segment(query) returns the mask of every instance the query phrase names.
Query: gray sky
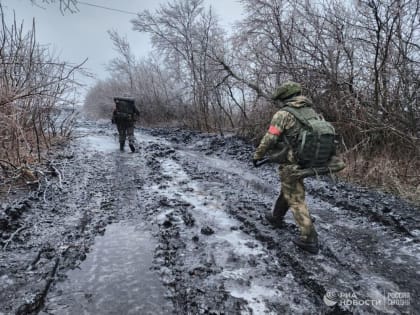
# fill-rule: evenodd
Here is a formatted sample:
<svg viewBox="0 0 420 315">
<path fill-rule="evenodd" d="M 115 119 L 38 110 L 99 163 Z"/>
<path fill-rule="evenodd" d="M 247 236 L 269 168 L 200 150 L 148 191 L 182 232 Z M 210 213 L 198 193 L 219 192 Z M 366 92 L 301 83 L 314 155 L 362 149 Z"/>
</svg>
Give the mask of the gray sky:
<svg viewBox="0 0 420 315">
<path fill-rule="evenodd" d="M 79 63 L 88 57 L 88 61 L 85 67 L 95 75 L 99 80 L 107 77 L 105 65 L 111 59 L 116 56 L 106 30 L 115 29 L 120 34 L 127 37 L 133 51 L 137 57 L 147 56 L 152 49 L 147 35 L 133 31 L 130 21 L 135 15 L 126 14 L 90 6 L 79 4 L 79 12 L 73 14 L 69 13 L 61 14 L 57 4 L 46 5 L 42 8 L 32 5 L 30 0 L 1 0 L 6 18 L 9 24 L 12 20 L 14 10 L 18 22 L 23 20 L 26 28 L 30 26 L 34 17 L 36 24 L 36 35 L 39 43 L 48 45 L 59 56 L 61 60 L 73 63 Z M 222 25 L 227 31 L 238 20 L 242 17 L 242 8 L 238 0 L 205 0 L 206 4 L 212 6 L 215 12 L 219 17 Z M 83 0 L 82 2 L 133 12 L 138 12 L 147 9 L 153 12 L 162 3 L 168 2 L 168 0 Z M 88 79 L 87 83 L 91 85 L 93 81 Z"/>
</svg>

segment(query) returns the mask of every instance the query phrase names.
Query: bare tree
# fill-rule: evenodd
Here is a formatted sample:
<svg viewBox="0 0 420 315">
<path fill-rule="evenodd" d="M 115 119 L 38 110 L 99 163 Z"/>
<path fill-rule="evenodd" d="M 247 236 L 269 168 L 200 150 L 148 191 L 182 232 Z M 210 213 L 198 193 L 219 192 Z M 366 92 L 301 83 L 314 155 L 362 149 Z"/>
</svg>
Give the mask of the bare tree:
<svg viewBox="0 0 420 315">
<path fill-rule="evenodd" d="M 350 120 L 357 108 L 372 109 L 370 116 L 358 117 L 372 122 L 373 114 L 378 122 L 384 121 L 385 114 L 387 120 L 397 117 L 408 122 L 397 129 L 412 128 L 414 120 L 407 121 L 408 116 L 419 117 L 412 105 L 418 103 L 413 93 L 398 93 L 402 87 L 412 86 L 411 91 L 418 85 L 418 77 L 413 73 L 418 73 L 419 59 L 419 19 L 419 0 L 393 0 L 347 2 L 325 1 L 319 3 L 296 0 L 242 0 L 248 16 L 240 23 L 234 42 L 236 55 L 235 59 L 250 65 L 244 75 L 251 81 L 255 82 L 259 90 L 270 90 L 282 80 L 291 79 L 302 82 L 307 91 L 321 101 L 321 108 L 331 120 Z M 408 108 L 410 108 L 410 115 L 405 114 Z M 394 120 L 393 125 L 398 125 Z M 408 142 L 413 142 L 407 137 Z"/>
<path fill-rule="evenodd" d="M 135 66 L 135 58 L 131 51 L 130 46 L 126 38 L 121 36 L 114 30 L 110 31 L 107 31 L 113 44 L 115 49 L 119 55 L 118 57 L 110 61 L 108 67 L 111 72 L 120 74 L 127 77 L 130 85 L 130 89 L 133 89 L 134 86 L 133 73 Z"/>
<path fill-rule="evenodd" d="M 39 6 L 41 4 L 49 4 L 58 3 L 59 5 L 60 11 L 63 13 L 67 11 L 71 13 L 74 13 L 78 11 L 77 5 L 78 1 L 79 0 L 30 0 L 32 3 Z"/>
<path fill-rule="evenodd" d="M 33 22 L 32 29 L 26 33 L 23 30 L 23 24 L 17 24 L 16 19 L 10 27 L 6 23 L 0 5 L 0 27 L 2 31 L 0 35 L 0 132 L 2 150 L 0 156 L 1 160 L 18 165 L 41 160 L 44 149 L 48 149 L 52 143 L 61 137 L 68 136 L 68 128 L 69 117 L 64 116 L 59 107 L 74 104 L 72 94 L 78 86 L 74 79 L 75 73 L 80 69 L 81 65 L 72 65 L 59 61 L 51 55 L 47 49 L 37 43 L 35 35 L 35 22 Z"/>
<path fill-rule="evenodd" d="M 195 117 L 189 122 L 197 129 L 211 130 L 215 119 L 221 124 L 220 118 L 211 117 L 213 112 L 223 110 L 222 105 L 219 98 L 221 94 L 217 90 L 222 73 L 218 69 L 218 64 L 208 57 L 215 50 L 223 45 L 223 33 L 218 25 L 218 21 L 211 8 L 207 9 L 203 6 L 203 0 L 177 0 L 162 6 L 153 14 L 148 11 L 141 12 L 132 22 L 134 29 L 151 35 L 152 42 L 157 50 L 163 53 L 168 67 L 179 82 L 183 82 L 184 102 L 192 105 L 188 110 L 192 113 L 187 117 Z"/>
</svg>

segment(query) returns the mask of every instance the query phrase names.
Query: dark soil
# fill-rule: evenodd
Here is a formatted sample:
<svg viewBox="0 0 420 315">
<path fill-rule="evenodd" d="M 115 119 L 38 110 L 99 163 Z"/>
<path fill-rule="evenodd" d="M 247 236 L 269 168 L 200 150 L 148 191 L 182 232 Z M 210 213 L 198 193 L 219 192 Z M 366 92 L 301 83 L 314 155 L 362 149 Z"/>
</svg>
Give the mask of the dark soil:
<svg viewBox="0 0 420 315">
<path fill-rule="evenodd" d="M 78 314 L 82 312 L 100 314 L 203 314 L 415 314 L 420 307 L 420 222 L 418 208 L 394 196 L 347 184 L 326 177 L 306 180 L 307 200 L 322 245 L 319 255 L 310 255 L 296 248 L 292 241 L 299 233 L 290 211 L 282 228 L 274 228 L 266 220 L 264 214 L 269 211 L 280 187 L 276 166 L 267 164 L 255 170 L 250 161 L 254 148 L 235 136 L 220 136 L 177 129 L 140 129 L 136 131 L 138 149 L 136 153 L 120 152 L 113 126 L 82 121 L 77 129 L 80 137 L 51 157 L 56 172 L 46 172 L 39 187 L 25 193 L 12 191 L 2 197 L 0 212 L 0 314 Z M 117 260 L 121 270 L 105 269 L 115 256 L 125 256 L 122 262 Z M 93 269 L 102 266 L 107 276 L 88 277 L 99 273 Z M 115 283 L 102 290 L 101 286 L 107 282 Z M 108 280 L 115 273 L 119 279 Z M 150 297 L 142 297 L 145 291 Z"/>
</svg>

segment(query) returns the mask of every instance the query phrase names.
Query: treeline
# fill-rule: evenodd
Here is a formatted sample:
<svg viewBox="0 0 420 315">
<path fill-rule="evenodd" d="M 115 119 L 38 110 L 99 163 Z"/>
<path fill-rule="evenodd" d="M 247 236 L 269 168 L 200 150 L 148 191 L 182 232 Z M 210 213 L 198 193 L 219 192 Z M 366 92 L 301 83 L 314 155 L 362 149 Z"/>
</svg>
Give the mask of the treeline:
<svg viewBox="0 0 420 315">
<path fill-rule="evenodd" d="M 346 175 L 403 193 L 408 189 L 414 197 L 419 195 L 420 187 L 420 141 L 420 0 L 372 0 L 342 1 L 326 0 L 319 2 L 300 0 L 241 0 L 245 15 L 229 35 L 220 25 L 216 13 L 201 0 L 175 0 L 164 5 L 154 12 L 144 11 L 132 20 L 134 30 L 150 34 L 157 58 L 139 61 L 130 49 L 128 41 L 114 32 L 109 33 L 119 57 L 110 62 L 109 69 L 112 78 L 98 83 L 89 93 L 85 105 L 87 111 L 96 115 L 109 117 L 112 106 L 112 96 L 116 94 L 129 94 L 136 97 L 145 123 L 171 123 L 205 131 L 233 131 L 256 142 L 265 131 L 271 116 L 276 109 L 269 99 L 274 87 L 286 80 L 293 80 L 302 84 L 306 94 L 313 98 L 317 107 L 335 126 L 342 137 L 342 150 L 348 165 Z"/>
<path fill-rule="evenodd" d="M 23 24 L 19 24 L 15 19 L 8 24 L 5 19 L 2 8 L 0 3 L 0 147 L 0 184 L 15 180 L 26 175 L 28 180 L 36 178 L 28 166 L 42 161 L 49 148 L 69 136 L 73 125 L 74 111 L 72 106 L 75 102 L 74 95 L 77 84 L 74 80 L 74 73 L 80 70 L 80 65 L 76 66 L 60 61 L 52 55 L 47 46 L 40 45 L 36 40 L 35 21 L 29 31 L 24 31 Z"/>
</svg>

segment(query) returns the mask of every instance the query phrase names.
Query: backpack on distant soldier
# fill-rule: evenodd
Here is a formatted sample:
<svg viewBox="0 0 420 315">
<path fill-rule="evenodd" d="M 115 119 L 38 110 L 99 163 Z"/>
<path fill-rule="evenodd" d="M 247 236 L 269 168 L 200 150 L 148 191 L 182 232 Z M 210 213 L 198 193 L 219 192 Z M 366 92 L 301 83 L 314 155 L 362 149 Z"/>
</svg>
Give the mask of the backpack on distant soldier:
<svg viewBox="0 0 420 315">
<path fill-rule="evenodd" d="M 132 121 L 134 120 L 135 110 L 135 104 L 134 99 L 129 98 L 115 97 L 114 100 L 116 107 L 115 119 L 118 121 Z"/>
<path fill-rule="evenodd" d="M 322 167 L 327 165 L 331 158 L 335 153 L 335 130 L 331 123 L 325 121 L 323 117 L 318 114 L 310 107 L 303 107 L 299 108 L 288 106 L 281 109 L 288 112 L 289 112 L 301 123 L 302 127 L 300 131 L 292 145 L 298 163 L 301 167 L 306 168 Z"/>
</svg>

